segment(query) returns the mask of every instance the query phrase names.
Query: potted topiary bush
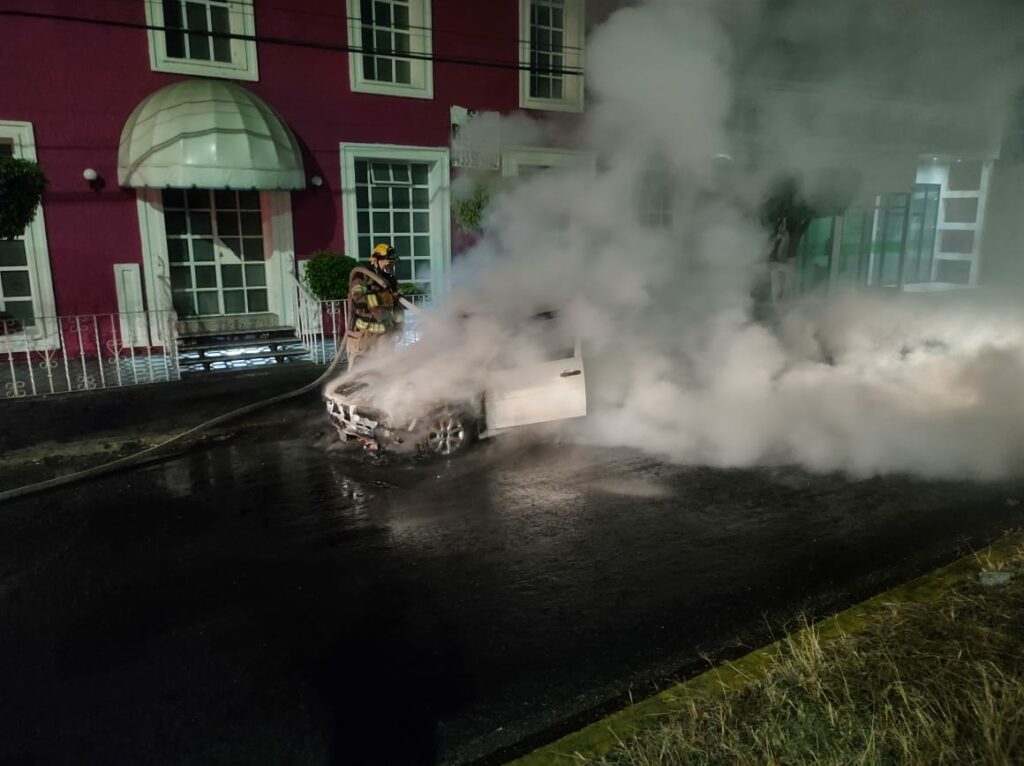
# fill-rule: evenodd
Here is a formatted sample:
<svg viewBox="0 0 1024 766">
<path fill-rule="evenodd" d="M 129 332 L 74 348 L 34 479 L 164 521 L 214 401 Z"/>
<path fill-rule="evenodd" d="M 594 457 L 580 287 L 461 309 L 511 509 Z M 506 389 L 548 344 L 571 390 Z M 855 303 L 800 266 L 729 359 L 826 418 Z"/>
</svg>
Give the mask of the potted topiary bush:
<svg viewBox="0 0 1024 766">
<path fill-rule="evenodd" d="M 34 219 L 47 184 L 46 178 L 36 162 L 19 158 L 3 157 L 0 161 L 0 239 L 11 239 L 21 236 Z"/>
<path fill-rule="evenodd" d="M 327 250 L 322 250 L 315 253 L 307 262 L 304 280 L 306 285 L 316 298 L 321 301 L 329 301 L 345 299 L 348 294 L 350 273 L 358 264 L 357 260 L 339 252 Z"/>
</svg>

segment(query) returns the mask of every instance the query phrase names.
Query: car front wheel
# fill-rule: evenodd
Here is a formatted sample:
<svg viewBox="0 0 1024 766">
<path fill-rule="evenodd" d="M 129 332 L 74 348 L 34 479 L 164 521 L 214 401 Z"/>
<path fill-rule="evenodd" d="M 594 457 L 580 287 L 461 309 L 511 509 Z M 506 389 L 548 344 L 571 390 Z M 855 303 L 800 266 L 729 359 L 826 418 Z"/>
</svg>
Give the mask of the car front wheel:
<svg viewBox="0 0 1024 766">
<path fill-rule="evenodd" d="M 464 450 L 472 442 L 475 435 L 475 424 L 472 418 L 456 410 L 445 409 L 433 414 L 426 422 L 425 434 L 422 444 L 425 451 L 431 454 L 441 456 L 451 456 Z"/>
</svg>

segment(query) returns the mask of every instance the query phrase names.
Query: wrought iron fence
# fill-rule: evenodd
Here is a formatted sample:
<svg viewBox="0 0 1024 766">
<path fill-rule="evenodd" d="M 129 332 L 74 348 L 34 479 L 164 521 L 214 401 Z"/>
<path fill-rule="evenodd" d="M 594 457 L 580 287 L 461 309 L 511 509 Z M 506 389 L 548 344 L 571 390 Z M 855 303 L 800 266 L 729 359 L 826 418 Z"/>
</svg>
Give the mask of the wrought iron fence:
<svg viewBox="0 0 1024 766">
<path fill-rule="evenodd" d="M 177 380 L 180 376 L 177 354 L 175 326 L 176 318 L 174 311 L 159 311 L 42 317 L 35 317 L 29 323 L 11 319 L 0 320 L 0 389 L 7 398 L 71 392 Z"/>
</svg>

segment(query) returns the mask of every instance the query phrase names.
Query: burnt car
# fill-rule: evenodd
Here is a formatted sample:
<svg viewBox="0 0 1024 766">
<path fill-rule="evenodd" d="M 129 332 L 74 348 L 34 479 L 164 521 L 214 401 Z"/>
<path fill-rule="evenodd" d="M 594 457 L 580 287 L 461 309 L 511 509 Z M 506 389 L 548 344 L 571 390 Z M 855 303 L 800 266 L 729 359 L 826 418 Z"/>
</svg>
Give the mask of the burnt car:
<svg viewBox="0 0 1024 766">
<path fill-rule="evenodd" d="M 481 366 L 482 373 L 451 379 L 444 387 L 425 396 L 414 395 L 421 391 L 413 364 L 406 379 L 394 381 L 393 376 L 379 369 L 354 370 L 330 382 L 323 393 L 329 418 L 342 441 L 357 441 L 369 449 L 404 453 L 421 452 L 448 457 L 462 451 L 477 439 L 486 439 L 521 427 L 582 417 L 588 413 L 584 366 L 579 342 L 559 342 L 557 334 L 544 332 L 541 342 L 533 342 L 528 358 L 498 351 Z M 402 367 L 401 361 L 390 363 L 389 368 Z M 552 318 L 546 313 L 542 321 Z"/>
</svg>

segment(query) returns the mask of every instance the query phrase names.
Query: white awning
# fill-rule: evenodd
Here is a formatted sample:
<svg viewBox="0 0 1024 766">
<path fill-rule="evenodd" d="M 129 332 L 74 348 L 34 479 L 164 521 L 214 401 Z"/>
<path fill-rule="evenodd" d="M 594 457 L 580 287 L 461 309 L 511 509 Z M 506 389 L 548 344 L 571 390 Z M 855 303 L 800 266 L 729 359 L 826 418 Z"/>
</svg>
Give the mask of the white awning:
<svg viewBox="0 0 1024 766">
<path fill-rule="evenodd" d="M 205 79 L 188 79 L 167 86 L 153 93 L 138 105 L 128 118 L 121 135 L 118 158 L 118 181 L 121 186 L 157 188 L 301 189 L 305 187 L 305 175 L 300 150 L 294 135 L 277 113 L 253 93 L 231 82 Z"/>
</svg>

